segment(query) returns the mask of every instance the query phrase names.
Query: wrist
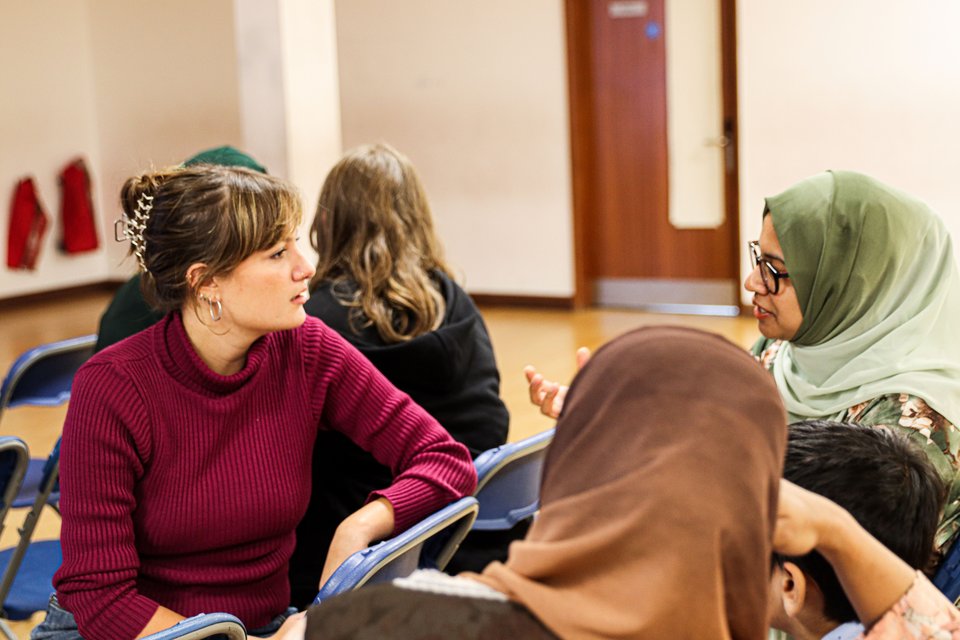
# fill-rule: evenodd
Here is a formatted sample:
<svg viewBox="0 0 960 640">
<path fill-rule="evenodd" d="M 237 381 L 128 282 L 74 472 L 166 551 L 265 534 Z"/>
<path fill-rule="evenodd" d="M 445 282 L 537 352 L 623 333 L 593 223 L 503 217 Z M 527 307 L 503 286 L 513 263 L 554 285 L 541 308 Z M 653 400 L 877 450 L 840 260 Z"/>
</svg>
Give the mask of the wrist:
<svg viewBox="0 0 960 640">
<path fill-rule="evenodd" d="M 394 524 L 394 517 L 392 505 L 384 498 L 377 498 L 349 516 L 339 525 L 338 530 L 349 531 L 353 536 L 365 538 L 369 542 L 386 538 L 393 532 Z"/>
<path fill-rule="evenodd" d="M 850 548 L 850 540 L 861 527 L 852 515 L 844 509 L 831 501 L 824 499 L 822 504 L 818 511 L 817 531 L 818 539 L 816 550 L 832 564 L 842 559 L 841 556 L 844 550 Z"/>
</svg>

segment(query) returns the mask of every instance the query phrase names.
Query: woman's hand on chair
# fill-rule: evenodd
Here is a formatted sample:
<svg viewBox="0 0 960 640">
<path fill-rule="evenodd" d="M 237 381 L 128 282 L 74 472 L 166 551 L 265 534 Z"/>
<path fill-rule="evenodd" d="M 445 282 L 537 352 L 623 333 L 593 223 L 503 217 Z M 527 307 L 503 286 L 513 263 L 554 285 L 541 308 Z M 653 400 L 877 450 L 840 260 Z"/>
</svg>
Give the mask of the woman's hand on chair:
<svg viewBox="0 0 960 640">
<path fill-rule="evenodd" d="M 375 542 L 387 538 L 392 534 L 395 524 L 393 508 L 389 501 L 384 498 L 379 498 L 362 507 L 342 521 L 335 533 L 328 550 L 319 585 L 321 588 L 337 568 L 354 553 L 368 547 Z"/>
<path fill-rule="evenodd" d="M 306 625 L 305 612 L 301 612 L 289 617 L 288 617 L 276 633 L 270 636 L 266 637 L 266 640 L 303 640 L 305 635 Z M 261 638 L 257 636 L 248 636 L 248 638 Z"/>
</svg>

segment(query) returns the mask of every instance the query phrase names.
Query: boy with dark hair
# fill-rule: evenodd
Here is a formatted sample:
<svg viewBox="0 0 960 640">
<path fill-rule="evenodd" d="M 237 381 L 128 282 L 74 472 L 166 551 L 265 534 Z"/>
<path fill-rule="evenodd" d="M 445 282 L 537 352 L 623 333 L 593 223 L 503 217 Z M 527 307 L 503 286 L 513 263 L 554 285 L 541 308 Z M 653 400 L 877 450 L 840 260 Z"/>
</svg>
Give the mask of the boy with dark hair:
<svg viewBox="0 0 960 640">
<path fill-rule="evenodd" d="M 924 452 L 904 436 L 884 428 L 816 420 L 807 420 L 789 425 L 784 477 L 803 488 L 830 499 L 848 511 L 863 528 L 913 568 L 929 570 L 933 554 L 934 538 L 945 496 L 944 483 Z M 772 611 L 771 624 L 800 640 L 817 640 L 835 632 L 840 625 L 857 621 L 857 616 L 830 564 L 816 551 L 801 557 L 775 556 L 771 584 Z"/>
</svg>

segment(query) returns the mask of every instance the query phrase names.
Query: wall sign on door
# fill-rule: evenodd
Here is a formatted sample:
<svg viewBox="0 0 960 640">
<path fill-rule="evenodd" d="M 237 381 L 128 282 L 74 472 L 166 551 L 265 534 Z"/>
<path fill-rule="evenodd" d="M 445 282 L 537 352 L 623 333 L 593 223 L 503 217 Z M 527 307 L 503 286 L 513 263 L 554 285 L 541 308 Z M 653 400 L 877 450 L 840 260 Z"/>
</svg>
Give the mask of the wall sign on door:
<svg viewBox="0 0 960 640">
<path fill-rule="evenodd" d="M 648 13 L 649 8 L 647 0 L 621 0 L 608 3 L 608 14 L 610 18 L 628 18 L 645 17 Z"/>
</svg>

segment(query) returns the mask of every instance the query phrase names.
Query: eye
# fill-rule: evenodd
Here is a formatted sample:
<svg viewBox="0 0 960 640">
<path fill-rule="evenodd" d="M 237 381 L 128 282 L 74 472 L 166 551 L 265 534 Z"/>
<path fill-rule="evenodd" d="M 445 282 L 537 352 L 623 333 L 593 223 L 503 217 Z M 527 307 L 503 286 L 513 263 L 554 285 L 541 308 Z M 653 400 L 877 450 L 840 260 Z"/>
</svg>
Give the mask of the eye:
<svg viewBox="0 0 960 640">
<path fill-rule="evenodd" d="M 276 251 L 270 255 L 270 259 L 275 260 L 277 260 L 283 257 L 287 250 L 285 247 Z"/>
</svg>

